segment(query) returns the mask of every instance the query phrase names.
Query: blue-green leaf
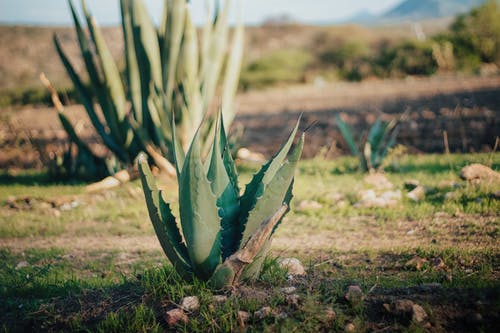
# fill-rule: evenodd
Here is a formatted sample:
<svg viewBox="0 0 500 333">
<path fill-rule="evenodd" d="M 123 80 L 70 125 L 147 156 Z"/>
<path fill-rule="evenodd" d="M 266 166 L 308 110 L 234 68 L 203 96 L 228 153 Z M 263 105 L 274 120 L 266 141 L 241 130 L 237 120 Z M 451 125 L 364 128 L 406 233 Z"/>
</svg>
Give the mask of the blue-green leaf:
<svg viewBox="0 0 500 333">
<path fill-rule="evenodd" d="M 147 206 L 150 218 L 160 243 L 165 253 L 176 269 L 181 275 L 186 277 L 190 275 L 192 270 L 189 260 L 187 250 L 181 236 L 174 217 L 169 206 L 166 202 L 163 195 L 158 189 L 156 183 L 145 158 L 140 156 L 138 166 Z"/>
<path fill-rule="evenodd" d="M 284 202 L 294 177 L 294 174 L 297 163 L 300 158 L 302 151 L 304 139 L 304 135 L 303 133 L 296 146 L 290 156 L 289 160 L 282 165 L 280 169 L 276 172 L 275 176 L 265 188 L 261 196 L 258 197 L 254 208 L 249 213 L 242 239 L 240 247 L 247 241 L 258 228 L 260 224 L 272 215 Z"/>
<path fill-rule="evenodd" d="M 237 249 L 239 236 L 238 238 L 239 229 L 238 224 L 239 204 L 238 191 L 233 185 L 227 171 L 223 155 L 225 154 L 226 146 L 223 146 L 222 131 L 223 133 L 222 119 L 219 115 L 218 124 L 214 138 L 207 177 L 211 183 L 211 187 L 213 192 L 217 198 L 217 205 L 219 209 L 219 215 L 221 218 L 221 236 L 222 258 L 223 260 L 232 254 Z"/>
<path fill-rule="evenodd" d="M 247 222 L 249 212 L 254 208 L 258 197 L 260 197 L 264 191 L 266 186 L 274 177 L 277 171 L 278 171 L 286 157 L 295 137 L 300 121 L 300 117 L 296 125 L 290 134 L 286 142 L 281 147 L 277 153 L 265 164 L 261 168 L 253 177 L 250 183 L 246 186 L 245 191 L 241 198 L 240 203 L 241 206 L 239 222 L 242 234 Z"/>
<path fill-rule="evenodd" d="M 221 262 L 220 228 L 221 219 L 218 214 L 217 199 L 212 191 L 209 180 L 207 179 L 201 157 L 199 138 L 199 130 L 193 140 L 186 156 L 181 173 L 179 181 L 179 195 L 181 223 L 189 255 L 193 269 L 196 275 L 204 279 L 209 279 L 216 267 Z"/>
</svg>

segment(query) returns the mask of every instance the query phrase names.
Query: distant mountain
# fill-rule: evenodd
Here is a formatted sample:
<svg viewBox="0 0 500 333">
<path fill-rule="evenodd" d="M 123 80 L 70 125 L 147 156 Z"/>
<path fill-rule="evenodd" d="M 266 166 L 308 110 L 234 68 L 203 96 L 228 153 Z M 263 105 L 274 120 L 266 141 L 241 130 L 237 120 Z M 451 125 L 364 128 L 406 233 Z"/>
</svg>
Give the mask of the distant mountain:
<svg viewBox="0 0 500 333">
<path fill-rule="evenodd" d="M 356 13 L 352 16 L 345 20 L 339 22 L 337 22 L 341 24 L 344 23 L 354 23 L 364 25 L 369 25 L 377 21 L 379 17 L 379 16 L 367 10 L 363 10 Z"/>
<path fill-rule="evenodd" d="M 418 20 L 436 18 L 453 16 L 462 13 L 466 12 L 472 8 L 481 4 L 485 1 L 483 0 L 406 0 L 383 14 L 380 18 L 383 20 L 399 21 L 404 20 Z"/>
<path fill-rule="evenodd" d="M 360 12 L 348 19 L 337 23 L 354 23 L 364 25 L 372 25 L 390 23 L 394 23 L 411 20 L 422 20 L 454 16 L 460 13 L 464 13 L 468 11 L 472 8 L 481 5 L 485 0 L 404 0 L 399 4 L 380 15 L 375 15 L 367 11 Z"/>
</svg>

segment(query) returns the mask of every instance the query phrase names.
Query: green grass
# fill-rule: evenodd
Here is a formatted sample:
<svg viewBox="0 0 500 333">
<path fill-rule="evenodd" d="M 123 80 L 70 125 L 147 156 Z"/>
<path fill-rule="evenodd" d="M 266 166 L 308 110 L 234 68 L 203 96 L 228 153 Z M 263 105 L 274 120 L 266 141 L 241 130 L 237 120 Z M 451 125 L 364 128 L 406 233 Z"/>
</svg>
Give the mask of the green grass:
<svg viewBox="0 0 500 333">
<path fill-rule="evenodd" d="M 426 331 L 423 326 L 387 313 L 382 305 L 407 297 L 426 308 L 433 330 L 494 331 L 500 311 L 500 252 L 498 248 L 500 203 L 490 195 L 499 189 L 493 184 L 469 185 L 457 177 L 462 166 L 480 161 L 499 170 L 500 155 L 443 155 L 405 156 L 389 161 L 386 176 L 405 196 L 404 182 L 413 178 L 431 189 L 424 200 L 417 203 L 404 198 L 395 208 L 356 208 L 357 192 L 368 186 L 361 181 L 364 175 L 355 171 L 356 160 L 348 157 L 328 162 L 320 159 L 301 162 L 296 179 L 294 205 L 303 200 L 314 200 L 323 205 L 318 209 L 292 210 L 276 234 L 273 256 L 298 256 L 307 268 L 308 275 L 290 280 L 272 257 L 266 260 L 263 273 L 258 281 L 224 294 L 229 298 L 223 303 L 213 302 L 214 291 L 201 281 L 183 282 L 167 262 L 155 238 L 137 181 L 114 190 L 99 194 L 84 194 L 82 184 L 51 184 L 40 174 L 27 172 L 16 177 L 0 176 L 0 330 L 5 331 L 90 331 L 113 332 L 159 332 L 167 330 L 185 332 L 221 332 L 243 330 L 251 332 L 306 332 L 343 331 L 350 322 L 360 331 L 381 329 L 412 332 Z M 178 305 L 184 296 L 200 297 L 201 308 L 189 314 L 189 322 L 169 329 L 163 314 Z M 266 319 L 252 316 L 242 329 L 238 320 L 238 310 L 252 313 L 268 305 L 273 311 Z M 343 296 L 351 284 L 359 285 L 366 296 L 361 304 L 350 304 Z M 290 302 L 280 289 L 295 286 L 300 299 L 298 303 Z M 245 165 L 239 167 L 244 181 L 249 179 L 257 166 Z M 163 184 L 172 200 L 176 200 L 176 185 L 171 182 Z M 463 319 L 474 312 L 481 313 L 482 322 L 472 323 Z M 442 181 L 456 181 L 458 188 L 437 186 Z M 335 320 L 329 314 L 333 310 L 336 314 Z"/>
</svg>

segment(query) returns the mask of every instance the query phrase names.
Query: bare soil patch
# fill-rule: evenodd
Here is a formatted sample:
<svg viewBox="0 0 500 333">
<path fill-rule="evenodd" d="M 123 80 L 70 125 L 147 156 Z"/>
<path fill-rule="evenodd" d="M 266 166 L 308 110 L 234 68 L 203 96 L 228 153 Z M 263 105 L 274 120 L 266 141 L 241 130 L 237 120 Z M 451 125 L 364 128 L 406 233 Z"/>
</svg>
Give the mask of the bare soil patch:
<svg viewBox="0 0 500 333">
<path fill-rule="evenodd" d="M 447 131 L 450 150 L 454 152 L 488 151 L 494 145 L 495 139 L 500 133 L 500 77 L 478 77 L 440 76 L 431 78 L 413 78 L 405 80 L 369 81 L 358 83 L 348 83 L 344 82 L 274 88 L 262 91 L 252 91 L 239 94 L 237 100 L 239 111 L 234 127 L 243 126 L 244 133 L 239 143 L 251 150 L 269 155 L 276 150 L 288 130 L 300 114 L 304 115 L 304 126 L 316 122 L 315 126 L 310 130 L 303 155 L 307 158 L 316 156 L 323 147 L 327 147 L 327 158 L 348 152 L 347 148 L 336 126 L 334 115 L 340 112 L 345 113 L 347 122 L 359 131 L 364 129 L 380 115 L 387 119 L 408 112 L 409 118 L 403 122 L 398 142 L 406 146 L 413 152 L 444 152 L 443 131 Z M 0 111 L 0 140 L 1 145 L 0 168 L 42 168 L 40 151 L 61 151 L 66 143 L 66 135 L 60 125 L 55 111 L 50 107 L 26 107 L 19 110 L 6 109 Z M 67 113 L 79 130 L 83 137 L 92 142 L 95 149 L 101 149 L 96 145 L 99 141 L 81 106 L 75 105 L 67 108 Z"/>
</svg>

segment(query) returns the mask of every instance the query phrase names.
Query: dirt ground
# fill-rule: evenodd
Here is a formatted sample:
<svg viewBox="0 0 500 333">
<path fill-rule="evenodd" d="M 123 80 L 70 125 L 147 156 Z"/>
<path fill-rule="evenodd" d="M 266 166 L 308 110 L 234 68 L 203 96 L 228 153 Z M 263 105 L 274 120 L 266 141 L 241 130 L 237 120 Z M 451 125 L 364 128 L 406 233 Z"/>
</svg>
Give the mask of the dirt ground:
<svg viewBox="0 0 500 333">
<path fill-rule="evenodd" d="M 267 90 L 245 92 L 238 95 L 237 104 L 239 112 L 232 129 L 243 128 L 244 132 L 238 143 L 254 151 L 269 155 L 276 150 L 286 133 L 302 112 L 304 127 L 315 122 L 309 133 L 304 152 L 306 158 L 314 157 L 322 150 L 329 158 L 347 152 L 347 148 L 337 129 L 334 116 L 338 113 L 345 113 L 344 118 L 359 132 L 379 116 L 387 119 L 400 116 L 406 111 L 409 117 L 403 121 L 398 141 L 412 152 L 444 152 L 443 131 L 447 132 L 450 151 L 455 152 L 489 151 L 493 146 L 496 138 L 500 133 L 500 77 L 437 76 L 430 78 L 410 78 L 405 80 L 367 81 L 359 83 L 336 82 L 330 83 L 319 81 L 313 84 L 271 88 Z M 46 106 L 26 106 L 20 109 L 0 109 L 0 141 L 1 149 L 0 168 L 42 168 L 39 151 L 44 149 L 60 151 L 67 139 L 53 108 Z M 74 122 L 82 135 L 94 143 L 98 141 L 82 107 L 75 105 L 67 107 L 67 113 Z"/>
</svg>

